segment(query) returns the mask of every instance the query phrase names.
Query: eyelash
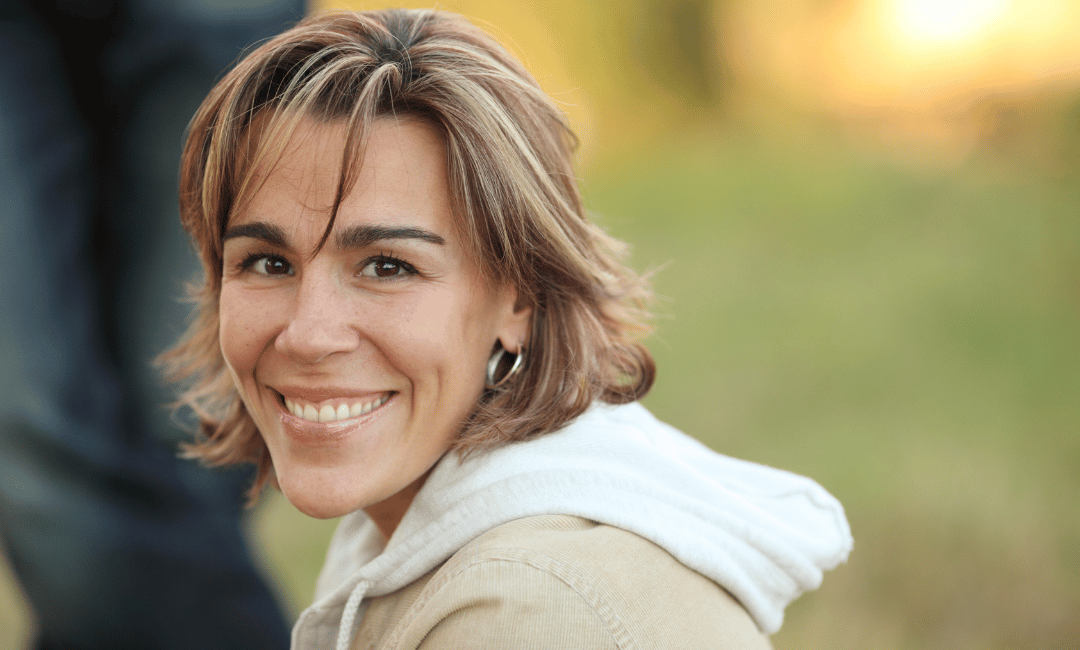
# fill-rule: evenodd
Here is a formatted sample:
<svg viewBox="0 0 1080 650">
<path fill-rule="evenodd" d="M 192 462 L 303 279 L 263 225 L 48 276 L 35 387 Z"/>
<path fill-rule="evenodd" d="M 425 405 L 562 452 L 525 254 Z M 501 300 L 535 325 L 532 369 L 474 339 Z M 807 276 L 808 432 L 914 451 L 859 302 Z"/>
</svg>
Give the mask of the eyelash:
<svg viewBox="0 0 1080 650">
<path fill-rule="evenodd" d="M 364 260 L 360 265 L 360 273 L 369 266 L 376 263 L 387 263 L 395 265 L 401 269 L 402 273 L 378 279 L 392 280 L 405 276 L 418 275 L 417 269 L 406 261 L 390 253 L 379 253 Z M 242 272 L 252 271 L 256 263 L 264 259 L 281 261 L 287 265 L 290 264 L 281 256 L 270 252 L 256 251 L 245 256 L 236 266 L 237 271 Z"/>
<path fill-rule="evenodd" d="M 405 276 L 417 275 L 418 271 L 415 267 L 391 253 L 380 253 L 364 260 L 360 266 L 360 273 L 370 265 L 378 263 L 387 263 L 395 265 L 402 271 L 402 273 L 380 279 L 389 280 L 398 279 Z"/>
<path fill-rule="evenodd" d="M 281 256 L 270 252 L 260 251 L 248 253 L 236 266 L 236 270 L 239 272 L 251 271 L 257 262 L 263 259 L 274 260 L 280 261 L 291 267 L 287 261 Z"/>
</svg>

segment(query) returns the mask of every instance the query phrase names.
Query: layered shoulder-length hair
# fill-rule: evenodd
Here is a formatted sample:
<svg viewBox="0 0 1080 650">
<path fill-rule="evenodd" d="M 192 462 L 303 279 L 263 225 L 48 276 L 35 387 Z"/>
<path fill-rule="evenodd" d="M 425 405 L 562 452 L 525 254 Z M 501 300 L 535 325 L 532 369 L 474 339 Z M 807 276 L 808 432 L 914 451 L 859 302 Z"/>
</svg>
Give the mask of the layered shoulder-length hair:
<svg viewBox="0 0 1080 650">
<path fill-rule="evenodd" d="M 621 263 L 624 248 L 588 220 L 571 165 L 576 142 L 561 112 L 521 64 L 493 39 L 457 15 L 437 11 L 390 10 L 316 15 L 252 51 L 216 85 L 193 118 L 182 157 L 180 185 L 181 219 L 199 251 L 205 274 L 193 291 L 198 310 L 184 338 L 161 358 L 171 379 L 185 386 L 179 404 L 193 409 L 202 433 L 186 452 L 212 465 L 252 462 L 260 466 L 253 496 L 273 473 L 269 454 L 234 385 L 220 349 L 219 328 L 223 235 L 231 217 L 257 192 L 261 170 L 273 165 L 302 119 L 347 125 L 335 199 L 322 241 L 329 237 L 340 203 L 347 195 L 362 163 L 368 127 L 378 119 L 421 119 L 435 127 L 445 140 L 449 183 L 456 226 L 484 276 L 495 286 L 512 285 L 533 313 L 523 370 L 496 389 L 486 389 L 456 438 L 455 448 L 466 451 L 552 432 L 581 414 L 592 402 L 625 403 L 642 397 L 652 385 L 656 366 L 639 339 L 647 332 L 648 283 Z"/>
</svg>

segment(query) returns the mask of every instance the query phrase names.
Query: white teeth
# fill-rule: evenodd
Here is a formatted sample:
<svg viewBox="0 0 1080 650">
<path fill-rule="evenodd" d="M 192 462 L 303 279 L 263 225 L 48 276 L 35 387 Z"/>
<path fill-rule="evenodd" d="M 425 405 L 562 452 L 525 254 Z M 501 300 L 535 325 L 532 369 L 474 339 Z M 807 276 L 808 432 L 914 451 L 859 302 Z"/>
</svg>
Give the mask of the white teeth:
<svg viewBox="0 0 1080 650">
<path fill-rule="evenodd" d="M 374 400 L 366 403 L 356 402 L 349 404 L 342 403 L 335 409 L 331 404 L 325 404 L 317 410 L 313 404 L 306 404 L 302 405 L 287 398 L 284 399 L 285 406 L 290 413 L 297 417 L 313 422 L 327 422 L 343 420 L 366 414 L 383 405 L 389 400 L 390 394 L 384 394 Z"/>
<path fill-rule="evenodd" d="M 336 420 L 336 410 L 332 406 L 328 405 L 323 405 L 319 411 L 319 422 L 326 422 Z"/>
<path fill-rule="evenodd" d="M 291 400 L 285 397 L 285 404 L 287 408 L 291 414 L 297 417 L 303 417 L 303 408 Z"/>
</svg>

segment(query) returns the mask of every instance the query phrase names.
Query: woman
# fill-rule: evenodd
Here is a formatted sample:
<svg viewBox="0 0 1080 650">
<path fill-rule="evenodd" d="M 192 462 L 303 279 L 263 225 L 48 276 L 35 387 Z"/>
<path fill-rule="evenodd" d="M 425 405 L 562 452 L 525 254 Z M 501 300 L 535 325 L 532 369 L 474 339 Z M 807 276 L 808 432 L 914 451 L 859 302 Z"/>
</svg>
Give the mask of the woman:
<svg viewBox="0 0 1080 650">
<path fill-rule="evenodd" d="M 786 604 L 846 557 L 851 541 L 840 504 L 809 479 L 718 455 L 660 422 L 635 403 L 653 383 L 653 361 L 636 339 L 644 332 L 645 283 L 618 262 L 619 245 L 587 221 L 570 164 L 574 142 L 561 114 L 524 68 L 493 40 L 458 17 L 437 11 L 395 11 L 316 16 L 255 50 L 221 81 L 195 116 L 183 158 L 181 212 L 207 269 L 198 319 L 169 358 L 175 376 L 193 381 L 183 400 L 200 416 L 205 437 L 189 453 L 212 464 L 256 462 L 261 470 L 253 495 L 269 480 L 302 512 L 319 518 L 343 516 L 317 587 L 316 602 L 302 614 L 293 632 L 294 648 L 572 648 L 766 647 Z"/>
</svg>

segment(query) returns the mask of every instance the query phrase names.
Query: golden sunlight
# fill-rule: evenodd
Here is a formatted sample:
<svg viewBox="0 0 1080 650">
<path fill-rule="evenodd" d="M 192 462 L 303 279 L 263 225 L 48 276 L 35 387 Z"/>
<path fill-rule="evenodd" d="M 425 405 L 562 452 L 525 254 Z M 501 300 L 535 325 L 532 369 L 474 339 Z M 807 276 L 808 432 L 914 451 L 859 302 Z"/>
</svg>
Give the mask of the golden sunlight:
<svg viewBox="0 0 1080 650">
<path fill-rule="evenodd" d="M 996 24 L 1009 12 L 1011 0 L 893 0 L 887 25 L 895 38 L 922 44 L 954 44 L 977 39 Z"/>
<path fill-rule="evenodd" d="M 800 51 L 801 71 L 792 78 L 816 80 L 819 100 L 836 107 L 873 107 L 923 111 L 934 105 L 957 106 L 988 93 L 1009 92 L 1045 83 L 1066 83 L 1080 75 L 1080 41 L 1074 37 L 1080 21 L 1080 7 L 1070 0 L 862 0 L 846 13 L 837 12 L 807 27 L 806 47 Z M 806 55 L 810 49 L 817 57 Z"/>
</svg>

